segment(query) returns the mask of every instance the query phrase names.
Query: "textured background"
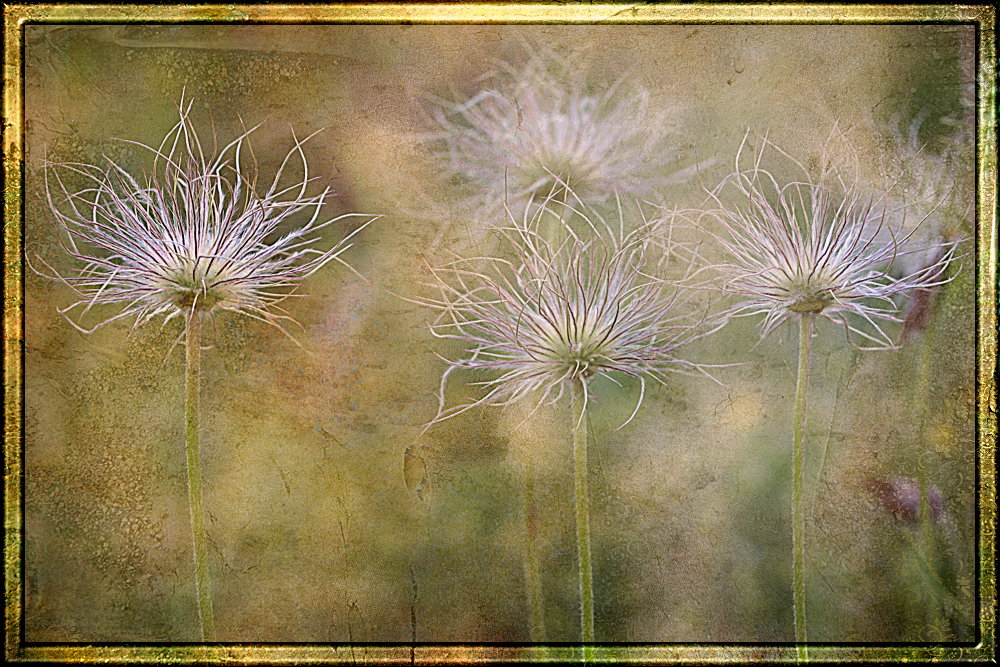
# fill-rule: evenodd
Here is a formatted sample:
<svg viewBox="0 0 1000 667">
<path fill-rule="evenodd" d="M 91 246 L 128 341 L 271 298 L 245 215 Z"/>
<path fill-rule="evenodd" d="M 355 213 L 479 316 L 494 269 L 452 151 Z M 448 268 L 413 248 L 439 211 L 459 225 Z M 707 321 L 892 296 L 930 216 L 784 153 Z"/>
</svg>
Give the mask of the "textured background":
<svg viewBox="0 0 1000 667">
<path fill-rule="evenodd" d="M 327 128 L 306 145 L 311 168 L 339 192 L 328 211 L 383 213 L 345 256 L 372 284 L 332 265 L 306 281 L 304 298 L 291 302 L 303 350 L 266 324 L 222 316 L 205 331 L 214 348 L 204 354 L 202 433 L 213 591 L 219 639 L 238 641 L 526 641 L 520 474 L 528 451 L 538 459 L 548 639 L 572 642 L 578 634 L 568 406 L 540 412 L 526 426 L 517 410 L 478 409 L 419 433 L 435 413 L 442 362 L 429 351 L 458 352 L 433 340 L 425 326 L 433 315 L 386 292 L 420 295 L 425 265 L 446 259 L 430 242 L 470 243 L 461 184 L 443 178 L 429 143 L 428 96 L 468 98 L 495 57 L 517 64 L 533 43 L 573 58 L 598 86 L 626 73 L 651 91 L 653 107 L 681 109 L 678 139 L 696 158 L 718 157 L 695 181 L 660 192 L 664 203 L 693 207 L 727 173 L 746 128 L 762 133 L 806 163 L 817 158 L 836 123 L 839 147 L 871 182 L 900 160 L 891 128 L 906 130 L 917 118 L 925 152 L 906 170 L 916 187 L 942 177 L 953 185 L 957 210 L 970 203 L 973 152 L 954 128 L 971 128 L 972 29 L 946 26 L 29 26 L 26 31 L 27 254 L 69 269 L 41 195 L 40 159 L 98 162 L 104 153 L 141 168 L 142 160 L 113 136 L 156 144 L 174 122 L 182 89 L 194 100 L 197 127 L 226 141 L 247 124 L 265 123 L 253 141 L 264 175 L 288 152 L 292 136 Z M 608 391 L 593 411 L 591 483 L 597 638 L 604 641 L 778 641 L 791 639 L 789 474 L 796 337 L 789 329 L 757 346 L 756 322 L 739 321 L 693 348 L 690 356 L 709 363 L 752 362 L 719 374 L 726 387 L 684 376 L 652 391 L 636 419 L 620 431 L 639 390 Z M 185 641 L 197 636 L 183 453 L 183 354 L 174 346 L 181 324 L 113 325 L 85 337 L 55 312 L 73 299 L 66 288 L 28 272 L 26 281 L 26 638 L 30 641 Z M 819 642 L 971 639 L 973 617 L 974 299 L 971 257 L 960 275 L 939 294 L 930 324 L 898 352 L 855 352 L 833 325 L 821 325 L 815 347 L 808 435 L 808 557 L 810 638 Z M 869 488 L 893 476 L 924 480 L 941 490 L 945 515 L 926 529 L 892 516 Z M 938 155 L 953 146 L 963 155 L 944 175 Z M 971 213 L 948 222 L 971 236 Z M 455 384 L 452 402 L 476 397 Z"/>
</svg>

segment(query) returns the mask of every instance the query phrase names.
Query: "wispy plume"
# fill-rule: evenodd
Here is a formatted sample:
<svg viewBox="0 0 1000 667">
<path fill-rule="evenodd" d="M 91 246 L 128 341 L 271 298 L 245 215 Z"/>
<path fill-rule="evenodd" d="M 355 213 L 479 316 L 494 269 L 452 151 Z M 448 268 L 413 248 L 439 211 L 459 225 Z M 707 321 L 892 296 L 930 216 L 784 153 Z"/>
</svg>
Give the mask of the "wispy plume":
<svg viewBox="0 0 1000 667">
<path fill-rule="evenodd" d="M 564 187 L 572 188 L 576 195 L 593 205 L 607 202 L 615 196 L 649 198 L 664 186 L 690 179 L 700 164 L 681 164 L 684 143 L 675 118 L 680 111 L 656 112 L 651 108 L 649 91 L 624 76 L 610 83 L 592 82 L 578 64 L 543 47 L 524 45 L 529 57 L 525 63 L 499 62 L 484 88 L 463 101 L 440 101 L 433 114 L 441 130 L 436 136 L 443 167 L 468 187 L 475 205 L 490 215 L 498 212 L 503 204 L 513 207 L 541 201 L 548 195 L 565 196 Z"/>
<path fill-rule="evenodd" d="M 888 203 L 889 211 L 896 211 L 893 221 L 898 228 L 913 232 L 912 241 L 928 247 L 927 251 L 914 253 L 900 260 L 900 270 L 909 270 L 931 261 L 937 252 L 936 244 L 971 234 L 975 199 L 974 144 L 973 123 L 958 116 L 940 119 L 942 138 L 935 142 L 922 135 L 935 125 L 929 111 L 925 110 L 908 124 L 899 121 L 886 132 L 876 132 L 880 139 L 878 169 L 881 182 L 877 189 Z"/>
<path fill-rule="evenodd" d="M 247 130 L 214 154 L 206 150 L 189 117 L 193 101 L 180 102 L 180 119 L 157 147 L 124 140 L 152 157 L 152 169 L 138 177 L 110 158 L 97 165 L 69 162 L 45 163 L 45 191 L 50 210 L 64 233 L 64 249 L 81 264 L 65 276 L 46 264 L 46 274 L 71 288 L 79 299 L 61 311 L 81 331 L 89 332 L 116 320 L 134 317 L 136 326 L 162 315 L 167 320 L 193 311 L 231 310 L 279 327 L 290 318 L 279 306 L 302 280 L 333 260 L 344 263 L 340 256 L 350 246 L 349 240 L 375 217 L 350 213 L 327 219 L 321 217 L 323 207 L 332 195 L 329 187 L 310 195 L 316 177 L 311 177 L 303 146 L 310 137 L 296 140 L 269 184 L 259 188 L 257 164 L 248 140 L 254 129 Z M 324 227 L 358 217 L 366 221 L 326 250 L 318 249 Z M 86 329 L 76 321 L 97 305 L 120 305 L 120 311 Z"/>
<path fill-rule="evenodd" d="M 641 405 L 648 379 L 665 384 L 670 373 L 707 375 L 709 366 L 684 359 L 681 348 L 722 325 L 680 283 L 695 267 L 693 250 L 672 239 L 669 218 L 646 218 L 639 206 L 628 210 L 618 201 L 617 220 L 610 221 L 585 206 L 571 190 L 571 204 L 549 199 L 519 219 L 509 215 L 510 225 L 498 229 L 512 251 L 509 258 L 497 256 L 459 258 L 433 271 L 441 298 L 422 302 L 441 312 L 431 328 L 435 336 L 465 343 L 465 355 L 449 362 L 442 380 L 440 409 L 436 422 L 480 404 L 505 405 L 532 395 L 538 406 L 556 403 L 574 383 L 582 386 L 586 398 L 590 381 L 603 376 L 617 383 L 624 375 L 640 380 L 641 393 L 632 417 Z M 472 403 L 446 408 L 444 392 L 447 379 L 454 371 L 470 371 L 488 378 L 473 383 L 484 389 L 484 395 Z M 556 233 L 550 228 L 557 221 Z"/>
<path fill-rule="evenodd" d="M 725 279 L 723 289 L 744 299 L 730 311 L 733 315 L 762 316 L 762 337 L 783 323 L 802 314 L 819 315 L 844 327 L 849 343 L 863 349 L 888 349 L 896 346 L 884 327 L 887 322 L 900 322 L 901 295 L 937 285 L 949 280 L 946 271 L 956 254 L 957 241 L 943 241 L 932 245 L 935 260 L 898 275 L 894 270 L 909 255 L 926 252 L 929 247 L 910 242 L 922 219 L 906 225 L 906 209 L 830 177 L 812 180 L 803 166 L 764 139 L 760 150 L 744 165 L 745 139 L 737 158 L 737 169 L 711 194 L 717 207 L 708 214 L 724 228 L 719 241 L 726 258 L 717 268 Z M 770 147 L 789 160 L 801 178 L 782 182 L 761 166 L 765 148 Z"/>
</svg>

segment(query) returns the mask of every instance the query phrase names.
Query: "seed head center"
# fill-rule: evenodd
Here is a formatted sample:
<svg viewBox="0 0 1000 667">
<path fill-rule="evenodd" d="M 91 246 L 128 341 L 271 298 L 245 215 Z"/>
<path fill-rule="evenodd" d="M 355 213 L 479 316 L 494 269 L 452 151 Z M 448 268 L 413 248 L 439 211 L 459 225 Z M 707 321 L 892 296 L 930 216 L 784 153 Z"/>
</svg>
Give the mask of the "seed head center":
<svg viewBox="0 0 1000 667">
<path fill-rule="evenodd" d="M 801 275 L 806 272 L 803 268 L 798 275 L 787 284 L 787 290 L 793 302 L 787 307 L 791 312 L 803 314 L 807 313 L 816 314 L 821 313 L 834 302 L 833 287 L 834 282 L 823 270 L 815 271 L 814 275 Z"/>
<path fill-rule="evenodd" d="M 165 271 L 161 289 L 164 298 L 183 310 L 194 307 L 200 310 L 208 310 L 223 302 L 233 298 L 235 294 L 235 286 L 226 282 L 230 277 L 229 272 L 219 266 L 213 266 L 211 261 L 201 258 L 194 260 L 187 258 L 178 258 L 175 266 Z"/>
<path fill-rule="evenodd" d="M 600 368 L 607 365 L 612 351 L 607 344 L 587 332 L 578 337 L 558 338 L 554 339 L 549 346 L 550 352 L 550 360 L 559 366 L 570 371 L 573 376 L 589 377 L 597 373 Z"/>
<path fill-rule="evenodd" d="M 820 313 L 833 303 L 833 296 L 829 291 L 825 291 L 814 294 L 802 296 L 788 306 L 788 310 L 796 313 L 805 314 L 807 313 L 816 314 Z"/>
</svg>

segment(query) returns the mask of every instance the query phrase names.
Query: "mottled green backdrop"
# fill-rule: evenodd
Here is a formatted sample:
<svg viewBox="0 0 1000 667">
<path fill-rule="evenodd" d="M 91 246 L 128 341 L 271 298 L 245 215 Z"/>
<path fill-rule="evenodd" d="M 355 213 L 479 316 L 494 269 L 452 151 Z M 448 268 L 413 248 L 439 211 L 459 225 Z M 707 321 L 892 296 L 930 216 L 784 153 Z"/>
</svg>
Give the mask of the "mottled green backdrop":
<svg viewBox="0 0 1000 667">
<path fill-rule="evenodd" d="M 181 93 L 193 99 L 197 126 L 225 141 L 258 122 L 254 149 L 266 175 L 298 137 L 325 127 L 306 147 L 312 170 L 339 193 L 328 212 L 384 213 L 344 256 L 370 283 L 333 264 L 311 278 L 288 307 L 301 326 L 292 330 L 302 348 L 262 323 L 222 316 L 207 327 L 203 370 L 202 445 L 216 626 L 223 641 L 527 641 L 521 475 L 527 451 L 538 460 L 546 625 L 552 642 L 578 639 L 572 473 L 567 407 L 541 411 L 526 425 L 519 410 L 475 409 L 419 434 L 436 412 L 443 355 L 459 351 L 432 338 L 425 326 L 434 315 L 389 293 L 425 296 L 426 265 L 446 261 L 448 247 L 475 245 L 474 223 L 460 205 L 463 185 L 442 177 L 427 139 L 430 98 L 461 99 L 473 95 L 495 58 L 517 64 L 534 43 L 575 59 L 599 83 L 627 74 L 651 91 L 654 108 L 681 107 L 679 140 L 696 159 L 718 158 L 690 182 L 659 193 L 668 205 L 695 206 L 729 170 L 746 129 L 762 133 L 806 163 L 832 149 L 872 182 L 902 162 L 916 198 L 928 182 L 945 177 L 953 228 L 972 237 L 973 148 L 953 138 L 972 128 L 973 28 L 957 26 L 348 26 L 32 26 L 26 31 L 26 252 L 64 271 L 70 266 L 42 196 L 41 160 L 96 162 L 105 154 L 141 169 L 141 155 L 112 137 L 156 144 L 175 121 Z M 785 330 L 757 347 L 757 323 L 745 319 L 696 344 L 690 356 L 712 363 L 751 362 L 717 373 L 726 386 L 683 376 L 651 391 L 636 419 L 620 430 L 639 393 L 635 383 L 592 406 L 591 480 L 597 640 L 622 642 L 791 641 L 790 454 L 796 334 Z M 198 636 L 184 458 L 182 324 L 112 325 L 83 336 L 56 312 L 74 300 L 65 286 L 25 273 L 25 632 L 27 641 L 186 641 Z M 974 270 L 969 256 L 957 278 L 940 291 L 927 326 L 895 352 L 856 352 L 833 325 L 820 325 L 807 430 L 809 640 L 839 642 L 970 640 L 974 629 Z M 892 510 L 884 485 L 903 479 L 937 489 L 943 508 L 938 520 L 923 526 Z M 925 150 L 910 163 L 900 158 L 892 130 L 904 136 L 918 118 L 917 140 Z M 934 158 L 952 148 L 960 155 L 943 176 Z M 452 404 L 477 396 L 455 384 Z M 328 230 L 332 243 L 347 227 Z"/>
</svg>

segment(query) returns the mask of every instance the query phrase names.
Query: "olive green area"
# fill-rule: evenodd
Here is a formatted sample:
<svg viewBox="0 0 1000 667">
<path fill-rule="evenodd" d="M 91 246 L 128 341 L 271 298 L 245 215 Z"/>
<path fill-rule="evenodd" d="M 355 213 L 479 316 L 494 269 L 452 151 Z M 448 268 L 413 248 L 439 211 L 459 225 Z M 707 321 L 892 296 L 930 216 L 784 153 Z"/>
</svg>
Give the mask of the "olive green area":
<svg viewBox="0 0 1000 667">
<path fill-rule="evenodd" d="M 203 322 L 201 433 L 204 501 L 215 624 L 219 640 L 238 642 L 527 642 L 530 628 L 524 565 L 523 470 L 532 461 L 547 640 L 576 641 L 580 634 L 569 401 L 537 410 L 479 407 L 422 431 L 437 409 L 443 356 L 457 359 L 462 346 L 433 338 L 425 327 L 435 314 L 395 296 L 431 296 L 428 267 L 450 260 L 449 250 L 486 251 L 495 247 L 463 205 L 465 185 L 443 177 L 430 142 L 429 96 L 461 99 L 475 94 L 494 57 L 518 64 L 535 44 L 575 59 L 597 87 L 625 74 L 650 89 L 652 108 L 674 111 L 677 138 L 692 160 L 717 159 L 688 183 L 662 189 L 667 205 L 694 206 L 730 170 L 745 130 L 760 132 L 810 166 L 839 151 L 856 159 L 861 177 L 874 179 L 892 155 L 891 127 L 906 132 L 917 117 L 926 152 L 906 172 L 916 181 L 944 176 L 959 184 L 949 228 L 972 238 L 972 144 L 946 175 L 934 158 L 971 119 L 965 96 L 974 64 L 972 28 L 952 26 L 49 26 L 26 28 L 26 253 L 33 265 L 72 270 L 43 197 L 42 159 L 99 163 L 105 155 L 140 172 L 147 156 L 114 136 L 156 145 L 173 124 L 182 90 L 204 137 L 228 141 L 248 126 L 265 123 L 252 137 L 264 182 L 298 137 L 325 128 L 305 146 L 311 173 L 338 193 L 327 213 L 383 213 L 343 256 L 367 281 L 332 262 L 283 304 L 298 323 L 287 327 L 298 343 L 264 323 L 222 315 Z M 682 375 L 649 390 L 635 420 L 619 430 L 640 395 L 637 382 L 594 382 L 588 450 L 596 639 L 617 642 L 770 642 L 791 640 L 791 447 L 798 332 L 788 325 L 758 345 L 758 323 L 744 318 L 690 347 L 686 357 L 700 362 L 745 364 L 713 371 L 722 384 Z M 185 475 L 183 322 L 114 323 L 84 336 L 56 312 L 75 300 L 67 287 L 25 270 L 25 638 L 38 642 L 192 641 L 199 635 Z M 805 425 L 806 569 L 809 639 L 818 642 L 968 642 L 974 633 L 974 467 L 975 377 L 973 256 L 968 255 L 956 279 L 927 301 L 925 320 L 896 352 L 862 352 L 847 346 L 842 329 L 818 317 Z M 919 507 L 916 517 L 897 499 L 899 484 L 935 490 L 941 508 Z M 456 375 L 446 394 L 450 406 L 481 395 Z M 90 327 L 116 311 L 98 307 L 80 321 Z M 339 224 L 324 231 L 327 247 L 352 229 Z"/>
</svg>

